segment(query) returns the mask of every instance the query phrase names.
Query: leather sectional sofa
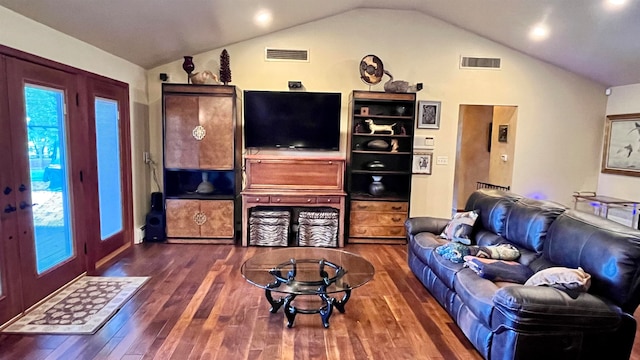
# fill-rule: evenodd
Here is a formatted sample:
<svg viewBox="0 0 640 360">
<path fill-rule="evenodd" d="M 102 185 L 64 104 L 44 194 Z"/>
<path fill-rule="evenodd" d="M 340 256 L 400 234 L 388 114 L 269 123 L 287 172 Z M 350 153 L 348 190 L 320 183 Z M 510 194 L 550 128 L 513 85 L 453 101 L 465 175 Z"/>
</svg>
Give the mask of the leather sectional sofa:
<svg viewBox="0 0 640 360">
<path fill-rule="evenodd" d="M 491 281 L 481 277 L 463 264 L 450 261 L 438 254 L 435 249 L 449 241 L 438 237 L 450 220 L 430 217 L 411 218 L 406 221 L 409 266 L 415 275 L 451 316 L 466 336 L 485 359 L 629 359 L 636 331 L 636 323 L 633 314 L 640 301 L 640 232 L 592 215 L 569 210 L 555 203 L 525 198 L 512 193 L 495 190 L 478 190 L 471 195 L 466 204 L 466 211 L 477 210 L 479 214 L 472 231 L 472 244 L 484 246 L 508 243 L 518 248 L 520 255 L 516 261 L 536 272 L 552 267 L 581 268 L 592 277 L 589 291 L 574 296 L 553 286 L 527 286 L 510 282 Z"/>
</svg>

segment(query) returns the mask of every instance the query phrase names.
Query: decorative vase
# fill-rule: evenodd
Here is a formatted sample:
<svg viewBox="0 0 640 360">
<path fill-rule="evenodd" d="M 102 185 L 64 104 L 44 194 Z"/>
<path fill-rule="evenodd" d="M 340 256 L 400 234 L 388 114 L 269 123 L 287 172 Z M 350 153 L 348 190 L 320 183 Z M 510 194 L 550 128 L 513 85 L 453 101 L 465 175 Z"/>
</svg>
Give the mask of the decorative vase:
<svg viewBox="0 0 640 360">
<path fill-rule="evenodd" d="M 382 170 L 386 168 L 386 165 L 377 159 L 366 164 L 365 166 L 367 170 Z"/>
<path fill-rule="evenodd" d="M 188 83 L 192 72 L 194 71 L 195 67 L 192 56 L 184 56 L 184 60 L 182 66 L 183 70 L 187 73 L 187 77 Z"/>
<path fill-rule="evenodd" d="M 381 182 L 382 176 L 372 176 L 373 181 L 369 186 L 369 193 L 374 196 L 379 196 L 383 194 L 385 190 L 384 184 Z"/>
<path fill-rule="evenodd" d="M 202 176 L 202 181 L 198 186 L 196 190 L 197 193 L 202 194 L 209 194 L 214 192 L 214 187 L 212 183 L 208 181 L 208 173 L 203 171 Z"/>
</svg>

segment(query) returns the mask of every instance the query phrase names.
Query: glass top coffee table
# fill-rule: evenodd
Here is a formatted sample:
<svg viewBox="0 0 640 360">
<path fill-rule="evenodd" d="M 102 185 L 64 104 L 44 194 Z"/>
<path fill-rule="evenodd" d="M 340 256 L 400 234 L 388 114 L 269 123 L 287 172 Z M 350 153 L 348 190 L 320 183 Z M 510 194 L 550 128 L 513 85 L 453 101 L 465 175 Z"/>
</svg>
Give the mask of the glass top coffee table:
<svg viewBox="0 0 640 360">
<path fill-rule="evenodd" d="M 241 272 L 245 279 L 250 283 L 265 290 L 265 295 L 271 306 L 270 312 L 275 313 L 284 305 L 284 312 L 288 321 L 287 327 L 292 327 L 296 314 L 320 314 L 324 327 L 329 328 L 329 320 L 334 307 L 343 314 L 352 290 L 363 285 L 373 278 L 374 272 L 374 267 L 369 261 L 359 255 L 340 250 L 323 248 L 282 248 L 270 250 L 260 253 L 249 259 L 242 265 Z M 292 303 L 296 297 L 302 295 L 307 296 L 311 295 L 321 297 L 322 304 L 319 308 L 305 309 L 296 307 Z M 281 293 L 282 297 L 274 299 L 272 293 Z M 341 299 L 336 299 L 331 295 L 342 293 Z"/>
</svg>

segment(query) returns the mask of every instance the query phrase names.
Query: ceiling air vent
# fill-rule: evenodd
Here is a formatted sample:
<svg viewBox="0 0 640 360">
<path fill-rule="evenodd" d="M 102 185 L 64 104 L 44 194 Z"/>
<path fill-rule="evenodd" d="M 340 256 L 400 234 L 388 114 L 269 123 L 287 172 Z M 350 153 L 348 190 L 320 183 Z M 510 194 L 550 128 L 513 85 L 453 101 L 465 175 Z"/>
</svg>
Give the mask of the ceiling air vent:
<svg viewBox="0 0 640 360">
<path fill-rule="evenodd" d="M 471 57 L 461 56 L 460 68 L 469 69 L 501 69 L 501 58 L 489 58 Z"/>
<path fill-rule="evenodd" d="M 265 60 L 270 61 L 285 61 L 308 62 L 309 60 L 309 51 L 307 50 L 278 49 L 267 48 L 265 50 Z"/>
</svg>

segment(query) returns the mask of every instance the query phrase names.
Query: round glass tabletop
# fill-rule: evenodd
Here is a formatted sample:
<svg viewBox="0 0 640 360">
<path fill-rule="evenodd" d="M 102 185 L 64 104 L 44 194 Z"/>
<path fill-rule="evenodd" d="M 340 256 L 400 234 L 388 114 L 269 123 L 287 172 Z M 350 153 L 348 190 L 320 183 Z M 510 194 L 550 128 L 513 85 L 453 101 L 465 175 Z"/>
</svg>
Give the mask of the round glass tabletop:
<svg viewBox="0 0 640 360">
<path fill-rule="evenodd" d="M 245 279 L 252 284 L 261 288 L 276 292 L 299 295 L 306 295 L 317 294 L 319 287 L 324 287 L 323 291 L 327 294 L 348 291 L 363 285 L 373 278 L 374 272 L 374 267 L 368 260 L 356 254 L 336 249 L 296 247 L 290 248 L 270 249 L 255 255 L 244 263 L 241 268 L 241 272 Z"/>
</svg>

